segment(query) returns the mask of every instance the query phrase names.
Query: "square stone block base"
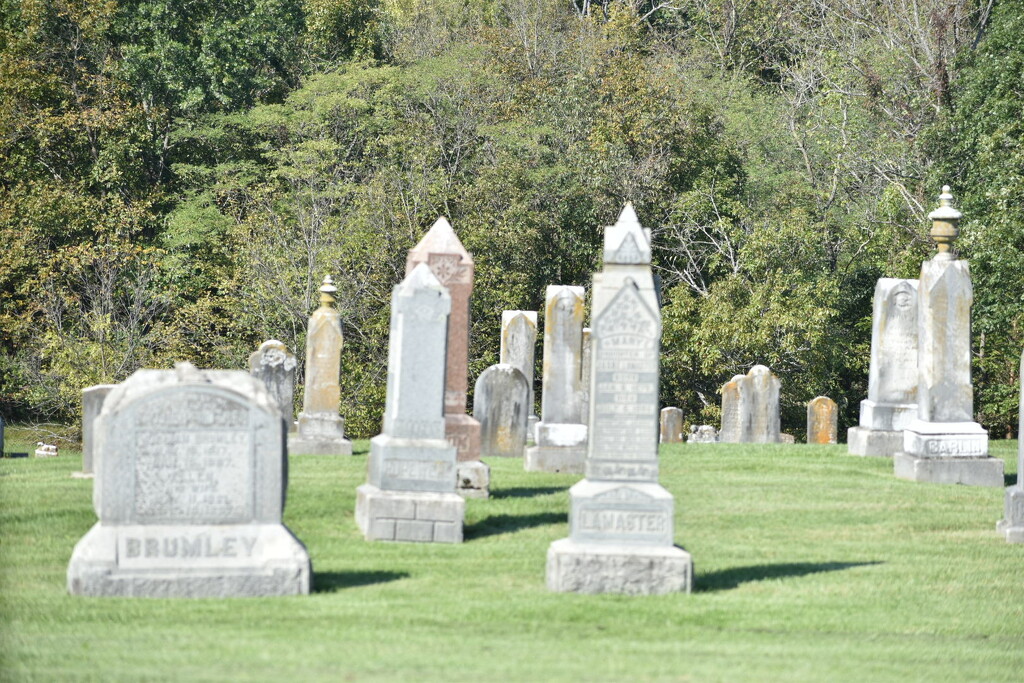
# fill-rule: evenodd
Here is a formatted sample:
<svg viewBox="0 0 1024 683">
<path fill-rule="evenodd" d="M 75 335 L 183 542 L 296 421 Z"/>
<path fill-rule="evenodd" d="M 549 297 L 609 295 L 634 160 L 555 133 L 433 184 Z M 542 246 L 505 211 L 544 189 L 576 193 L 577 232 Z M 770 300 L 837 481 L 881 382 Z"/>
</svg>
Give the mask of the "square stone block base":
<svg viewBox="0 0 1024 683">
<path fill-rule="evenodd" d="M 579 474 L 584 474 L 586 455 L 586 443 L 576 446 L 536 446 L 528 447 L 525 452 L 524 467 L 526 471 Z"/>
<path fill-rule="evenodd" d="M 549 546 L 546 573 L 548 589 L 554 592 L 575 592 L 589 594 L 612 593 L 631 595 L 650 595 L 692 591 L 693 567 L 691 555 L 677 546 L 648 546 L 589 544 L 576 543 L 567 538 L 556 541 Z"/>
<path fill-rule="evenodd" d="M 357 524 L 367 540 L 449 543 L 461 543 L 463 539 L 465 500 L 456 493 L 443 493 L 382 490 L 367 483 L 358 487 L 355 515 Z"/>
<path fill-rule="evenodd" d="M 300 434 L 294 433 L 288 433 L 288 451 L 290 455 L 329 455 L 352 456 L 352 443 L 347 439 L 330 439 L 311 437 L 304 437 Z"/>
<path fill-rule="evenodd" d="M 481 461 L 457 462 L 457 493 L 465 498 L 485 499 L 489 497 L 489 485 L 490 471 L 489 466 Z"/>
<path fill-rule="evenodd" d="M 963 457 L 918 457 L 904 453 L 899 453 L 893 457 L 895 477 L 922 482 L 993 487 L 1004 487 L 1004 464 L 1001 459 L 990 457 L 971 458 Z"/>
<path fill-rule="evenodd" d="M 306 548 L 281 524 L 197 525 L 105 525 L 98 523 L 76 544 L 67 572 L 68 591 L 71 595 L 169 598 L 256 597 L 309 594 L 312 569 Z"/>
<path fill-rule="evenodd" d="M 1019 482 L 1018 485 L 1006 488 L 1005 509 L 1005 517 L 996 524 L 997 532 L 1004 534 L 1008 543 L 1024 543 L 1024 488 Z M 1018 474 L 1018 482 L 1020 481 L 1020 474 Z"/>
<path fill-rule="evenodd" d="M 850 428 L 847 435 L 848 453 L 852 455 L 875 457 L 892 457 L 903 450 L 903 431 L 877 430 L 859 426 Z"/>
</svg>

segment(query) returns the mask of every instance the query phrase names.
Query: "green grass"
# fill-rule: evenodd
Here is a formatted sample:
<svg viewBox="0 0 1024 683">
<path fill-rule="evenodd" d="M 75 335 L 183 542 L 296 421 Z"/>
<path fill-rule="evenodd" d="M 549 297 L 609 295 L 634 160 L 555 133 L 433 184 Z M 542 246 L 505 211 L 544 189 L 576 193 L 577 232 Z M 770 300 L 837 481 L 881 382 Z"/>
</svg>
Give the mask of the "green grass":
<svg viewBox="0 0 1024 683">
<path fill-rule="evenodd" d="M 456 546 L 363 542 L 353 520 L 355 488 L 364 481 L 366 442 L 356 443 L 356 458 L 293 457 L 286 523 L 310 551 L 316 576 L 313 594 L 294 598 L 209 600 L 100 599 L 71 597 L 65 593 L 65 572 L 73 546 L 94 522 L 90 481 L 69 477 L 80 465 L 80 454 L 66 449 L 58 459 L 0 460 L 0 680 L 445 680 L 596 680 L 790 681 L 1021 680 L 1024 656 L 1024 545 L 1008 545 L 993 529 L 1002 512 L 1003 490 L 920 484 L 894 479 L 889 460 L 845 456 L 845 446 L 672 445 L 662 448 L 662 484 L 676 496 L 676 539 L 696 560 L 696 589 L 692 595 L 638 597 L 551 594 L 544 587 L 545 552 L 550 542 L 567 535 L 568 488 L 577 477 L 525 473 L 521 461 L 491 461 L 493 499 L 467 501 L 466 543 Z M 993 442 L 992 449 L 1014 471 L 1016 442 Z M 28 450 L 28 443 L 11 443 L 7 450 Z"/>
</svg>

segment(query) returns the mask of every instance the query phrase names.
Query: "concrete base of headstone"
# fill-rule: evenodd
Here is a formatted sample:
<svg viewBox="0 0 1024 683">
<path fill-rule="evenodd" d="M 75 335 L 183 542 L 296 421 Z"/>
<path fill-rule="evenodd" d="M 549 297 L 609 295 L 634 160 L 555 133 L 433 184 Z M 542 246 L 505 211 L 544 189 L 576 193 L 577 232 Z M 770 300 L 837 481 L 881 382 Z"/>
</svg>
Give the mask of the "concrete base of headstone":
<svg viewBox="0 0 1024 683">
<path fill-rule="evenodd" d="M 457 493 L 465 498 L 485 499 L 489 497 L 490 467 L 481 461 L 457 462 Z"/>
<path fill-rule="evenodd" d="M 357 524 L 366 540 L 449 543 L 462 543 L 465 502 L 460 495 L 453 493 L 398 491 L 388 491 L 369 484 L 364 484 L 357 488 L 357 496 L 355 516 Z"/>
<path fill-rule="evenodd" d="M 848 454 L 853 455 L 871 457 L 891 457 L 903 450 L 903 431 L 876 430 L 858 426 L 849 429 L 847 438 L 848 448 Z"/>
<path fill-rule="evenodd" d="M 926 458 L 982 458 L 988 456 L 988 432 L 976 422 L 965 422 L 949 423 L 915 420 L 904 431 L 904 441 L 902 452 L 909 455 Z"/>
<path fill-rule="evenodd" d="M 691 554 L 676 546 L 644 546 L 577 543 L 568 538 L 555 541 L 548 547 L 546 575 L 548 589 L 555 592 L 573 592 L 589 594 L 612 593 L 631 595 L 650 595 L 692 591 L 693 565 Z"/>
<path fill-rule="evenodd" d="M 527 448 L 525 452 L 524 467 L 525 471 L 536 471 L 562 473 L 583 474 L 585 466 L 588 430 L 587 425 L 537 422 L 536 439 L 537 445 Z"/>
<path fill-rule="evenodd" d="M 298 421 L 298 433 L 288 433 L 288 453 L 294 455 L 301 454 L 324 455 L 352 455 L 352 443 L 344 437 L 344 419 L 337 415 L 300 413 Z"/>
<path fill-rule="evenodd" d="M 895 477 L 914 481 L 945 484 L 959 484 L 976 486 L 997 487 L 1004 487 L 1004 462 L 1000 459 L 986 456 L 974 458 L 968 457 L 918 457 L 904 453 L 898 453 L 893 457 Z"/>
<path fill-rule="evenodd" d="M 1019 485 L 1006 488 L 1005 509 L 1005 517 L 997 523 L 996 528 L 998 532 L 1005 535 L 1007 542 L 1012 543 L 1024 543 L 1024 487 Z"/>
<path fill-rule="evenodd" d="M 539 423 L 539 417 L 535 415 L 531 415 L 528 417 L 527 436 L 526 446 L 532 446 L 536 444 L 536 428 Z"/>
<path fill-rule="evenodd" d="M 98 523 L 76 544 L 67 572 L 68 591 L 73 595 L 170 598 L 254 597 L 309 594 L 312 570 L 306 548 L 281 524 L 268 524 L 160 526 L 156 525 L 105 525 Z"/>
</svg>

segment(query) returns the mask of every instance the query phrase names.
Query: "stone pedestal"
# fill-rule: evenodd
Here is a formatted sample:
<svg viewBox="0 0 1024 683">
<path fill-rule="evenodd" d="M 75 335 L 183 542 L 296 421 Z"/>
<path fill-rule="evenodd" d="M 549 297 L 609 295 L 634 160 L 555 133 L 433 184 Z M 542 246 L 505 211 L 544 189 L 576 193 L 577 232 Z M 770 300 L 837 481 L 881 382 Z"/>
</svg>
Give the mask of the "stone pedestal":
<svg viewBox="0 0 1024 683">
<path fill-rule="evenodd" d="M 587 439 L 588 429 L 586 425 L 570 423 L 553 423 L 537 422 L 535 434 L 537 445 L 527 448 L 524 461 L 524 470 L 529 471 L 538 471 L 560 473 L 583 474 L 587 448 Z"/>
<path fill-rule="evenodd" d="M 554 592 L 574 592 L 588 594 L 614 593 L 629 595 L 650 595 L 692 591 L 693 564 L 691 555 L 680 547 L 616 546 L 601 544 L 581 544 L 566 538 L 555 541 L 549 547 L 546 566 L 547 588 Z"/>
<path fill-rule="evenodd" d="M 355 515 L 357 524 L 367 540 L 450 543 L 461 543 L 463 539 L 463 526 L 465 502 L 462 496 L 454 493 L 422 492 L 383 490 L 369 483 L 358 487 Z"/>
<path fill-rule="evenodd" d="M 883 457 L 890 457 L 902 449 L 903 431 L 879 430 L 859 426 L 850 428 L 847 433 L 848 453 L 852 455 Z"/>
<path fill-rule="evenodd" d="M 318 414 L 310 414 L 303 412 L 298 416 L 298 431 L 288 434 L 289 454 L 336 455 L 352 455 L 352 444 L 344 435 L 344 420 L 339 415 L 326 413 Z"/>
</svg>

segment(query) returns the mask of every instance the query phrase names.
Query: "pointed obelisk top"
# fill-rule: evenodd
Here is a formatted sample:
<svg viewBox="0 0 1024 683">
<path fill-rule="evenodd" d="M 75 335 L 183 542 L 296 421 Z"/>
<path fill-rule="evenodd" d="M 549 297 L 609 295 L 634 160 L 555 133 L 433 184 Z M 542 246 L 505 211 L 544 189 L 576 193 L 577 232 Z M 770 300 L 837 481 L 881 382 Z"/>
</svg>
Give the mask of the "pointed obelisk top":
<svg viewBox="0 0 1024 683">
<path fill-rule="evenodd" d="M 423 237 L 409 253 L 409 260 L 426 260 L 427 254 L 456 254 L 462 257 L 462 264 L 472 264 L 473 260 L 469 252 L 465 249 L 448 220 L 442 215 L 437 220 Z"/>
<path fill-rule="evenodd" d="M 649 264 L 651 260 L 651 237 L 650 230 L 641 226 L 631 202 L 627 202 L 615 224 L 605 228 L 604 239 L 604 264 L 633 265 Z"/>
</svg>

